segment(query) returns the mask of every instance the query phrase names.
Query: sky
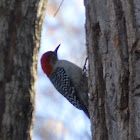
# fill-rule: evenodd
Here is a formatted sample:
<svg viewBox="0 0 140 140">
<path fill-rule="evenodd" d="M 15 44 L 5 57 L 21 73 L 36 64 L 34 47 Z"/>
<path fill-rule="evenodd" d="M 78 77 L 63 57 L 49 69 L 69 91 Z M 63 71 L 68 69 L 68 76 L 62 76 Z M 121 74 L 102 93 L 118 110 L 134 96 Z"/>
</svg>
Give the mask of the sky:
<svg viewBox="0 0 140 140">
<path fill-rule="evenodd" d="M 55 14 L 62 0 L 52 0 L 48 2 L 41 37 L 41 46 L 39 54 L 38 63 L 38 72 L 36 92 L 36 97 L 35 118 L 34 127 L 33 140 L 87 140 L 91 140 L 90 125 L 90 121 L 84 113 L 83 111 L 77 109 L 72 105 L 59 93 L 58 93 L 42 70 L 41 68 L 40 61 L 42 54 L 48 51 L 54 51 L 57 46 L 61 43 L 61 45 L 58 51 L 58 59 L 64 59 L 70 61 L 74 63 L 82 68 L 85 62 L 86 57 L 85 28 L 84 29 L 85 21 L 85 10 L 84 6 L 83 1 L 75 0 L 68 1 L 64 0 L 64 1 L 56 15 Z"/>
</svg>

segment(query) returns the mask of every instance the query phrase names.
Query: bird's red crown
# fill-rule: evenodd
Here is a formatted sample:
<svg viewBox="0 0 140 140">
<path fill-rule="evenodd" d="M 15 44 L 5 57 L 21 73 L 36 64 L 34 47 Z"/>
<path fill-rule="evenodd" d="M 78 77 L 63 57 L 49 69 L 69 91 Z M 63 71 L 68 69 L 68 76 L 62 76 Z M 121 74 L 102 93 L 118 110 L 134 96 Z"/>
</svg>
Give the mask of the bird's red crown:
<svg viewBox="0 0 140 140">
<path fill-rule="evenodd" d="M 45 74 L 49 77 L 53 70 L 53 68 L 51 64 L 51 60 L 52 56 L 56 56 L 56 60 L 57 58 L 57 52 L 60 46 L 60 43 L 55 50 L 53 51 L 55 52 L 51 51 L 47 52 L 42 55 L 41 60 L 41 65 L 43 70 Z"/>
</svg>

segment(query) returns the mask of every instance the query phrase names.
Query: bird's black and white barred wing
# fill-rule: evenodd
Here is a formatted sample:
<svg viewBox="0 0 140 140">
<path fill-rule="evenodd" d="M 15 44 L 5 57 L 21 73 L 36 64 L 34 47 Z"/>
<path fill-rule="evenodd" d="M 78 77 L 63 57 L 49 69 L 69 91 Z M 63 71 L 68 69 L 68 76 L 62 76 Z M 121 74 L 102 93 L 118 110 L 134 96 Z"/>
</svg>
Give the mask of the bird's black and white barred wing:
<svg viewBox="0 0 140 140">
<path fill-rule="evenodd" d="M 74 86 L 71 80 L 65 71 L 62 67 L 57 67 L 54 72 L 49 76 L 51 77 L 49 77 L 51 81 L 57 90 L 72 104 L 77 108 L 80 109 L 82 109 L 87 115 L 89 117 L 88 111 L 87 109 L 82 102 L 82 100 L 80 100 L 78 96 Z"/>
<path fill-rule="evenodd" d="M 49 77 L 55 88 L 71 103 L 76 107 L 80 109 L 81 109 L 81 106 L 76 94 L 76 92 L 72 83 L 70 79 L 63 68 L 59 67 L 49 76 L 51 77 Z"/>
</svg>

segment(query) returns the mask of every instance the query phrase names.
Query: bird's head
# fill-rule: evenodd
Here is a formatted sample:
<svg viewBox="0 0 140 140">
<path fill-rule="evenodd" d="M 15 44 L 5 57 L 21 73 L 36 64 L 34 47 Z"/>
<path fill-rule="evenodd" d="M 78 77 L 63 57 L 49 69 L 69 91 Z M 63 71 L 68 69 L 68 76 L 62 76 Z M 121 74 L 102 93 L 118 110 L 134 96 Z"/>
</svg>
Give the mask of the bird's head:
<svg viewBox="0 0 140 140">
<path fill-rule="evenodd" d="M 55 50 L 56 51 L 49 51 L 43 54 L 41 58 L 41 66 L 45 74 L 49 77 L 53 70 L 53 68 L 56 63 L 58 59 L 57 54 L 57 52 L 60 46 L 60 43 Z"/>
</svg>

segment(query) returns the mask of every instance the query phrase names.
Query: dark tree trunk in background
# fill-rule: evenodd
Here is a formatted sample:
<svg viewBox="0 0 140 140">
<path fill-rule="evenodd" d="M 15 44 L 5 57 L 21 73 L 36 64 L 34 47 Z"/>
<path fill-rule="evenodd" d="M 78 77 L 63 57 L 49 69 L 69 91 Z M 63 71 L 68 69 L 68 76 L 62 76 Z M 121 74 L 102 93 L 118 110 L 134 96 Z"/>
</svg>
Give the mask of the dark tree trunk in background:
<svg viewBox="0 0 140 140">
<path fill-rule="evenodd" d="M 134 140 L 140 138 L 140 0 L 85 0 L 86 14 L 86 34 L 87 50 L 89 58 L 89 77 L 90 107 L 90 112 L 92 127 L 92 136 L 93 140 Z"/>
<path fill-rule="evenodd" d="M 35 85 L 37 70 L 37 64 L 38 52 L 40 44 L 40 38 L 43 21 L 47 0 L 43 1 L 44 0 L 1 0 L 0 3 L 0 140 L 30 140 L 32 133 L 34 109 L 35 89 Z"/>
</svg>

